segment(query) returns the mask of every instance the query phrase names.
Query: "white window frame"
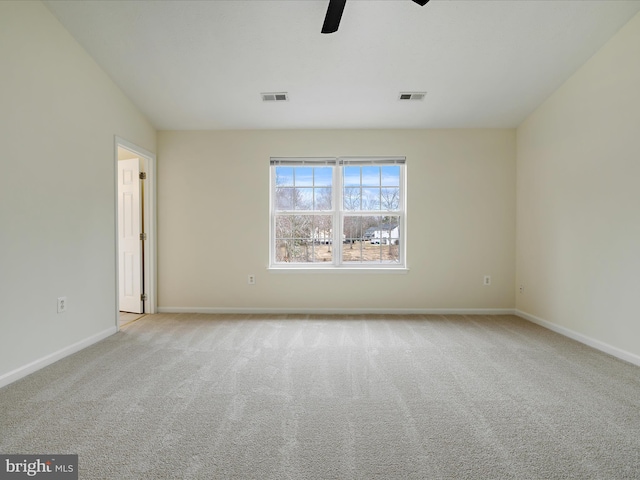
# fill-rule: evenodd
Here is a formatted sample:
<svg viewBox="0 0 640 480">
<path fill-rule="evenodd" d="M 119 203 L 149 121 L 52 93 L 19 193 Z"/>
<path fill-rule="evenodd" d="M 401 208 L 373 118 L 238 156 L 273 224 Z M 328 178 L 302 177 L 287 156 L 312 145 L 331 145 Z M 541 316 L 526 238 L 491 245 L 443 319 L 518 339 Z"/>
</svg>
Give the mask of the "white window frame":
<svg viewBox="0 0 640 480">
<path fill-rule="evenodd" d="M 270 180 L 269 203 L 270 214 L 269 243 L 269 270 L 278 271 L 371 271 L 404 272 L 408 270 L 406 260 L 407 228 L 407 209 L 406 205 L 407 191 L 406 184 L 407 174 L 406 157 L 388 157 L 271 157 L 270 162 Z M 332 211 L 309 210 L 280 211 L 279 214 L 306 215 L 332 215 L 332 262 L 276 262 L 275 231 L 276 207 L 275 202 L 276 182 L 275 167 L 286 166 L 332 166 Z M 377 217 L 387 215 L 399 216 L 399 225 L 398 262 L 343 262 L 343 232 L 345 216 Z M 353 165 L 396 165 L 400 167 L 399 204 L 397 210 L 344 210 L 343 197 L 343 167 Z"/>
</svg>

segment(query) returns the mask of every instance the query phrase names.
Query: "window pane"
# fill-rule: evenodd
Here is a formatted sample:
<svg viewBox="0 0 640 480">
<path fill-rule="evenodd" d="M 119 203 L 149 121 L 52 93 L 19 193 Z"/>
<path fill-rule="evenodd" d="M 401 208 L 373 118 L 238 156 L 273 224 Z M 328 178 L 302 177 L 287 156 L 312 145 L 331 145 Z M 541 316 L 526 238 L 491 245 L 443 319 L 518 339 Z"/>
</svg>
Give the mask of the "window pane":
<svg viewBox="0 0 640 480">
<path fill-rule="evenodd" d="M 312 217 L 301 215 L 276 216 L 276 230 L 279 224 L 282 228 L 281 233 L 287 237 L 276 238 L 276 261 L 281 262 L 306 262 L 310 261 L 310 251 L 312 232 Z"/>
<path fill-rule="evenodd" d="M 332 210 L 332 188 L 316 188 L 314 194 L 315 192 L 314 201 L 314 210 Z"/>
<path fill-rule="evenodd" d="M 292 219 L 292 238 L 296 239 L 301 241 L 310 242 L 312 238 L 313 226 L 313 216 L 309 215 L 295 215 L 291 217 Z"/>
<path fill-rule="evenodd" d="M 276 210 L 293 210 L 294 200 L 294 189 L 289 187 L 276 187 Z"/>
<path fill-rule="evenodd" d="M 317 215 L 313 217 L 313 221 L 312 262 L 332 262 L 333 257 L 332 249 L 333 251 L 333 234 L 332 215 Z"/>
<path fill-rule="evenodd" d="M 288 247 L 290 240 L 282 239 L 276 239 L 275 246 L 275 263 L 281 263 L 288 262 L 290 257 L 288 253 L 290 248 Z"/>
<path fill-rule="evenodd" d="M 352 186 L 361 186 L 360 171 L 360 167 L 348 166 L 343 168 L 343 183 L 345 187 Z"/>
<path fill-rule="evenodd" d="M 282 259 L 279 261 L 294 263 L 306 263 L 312 261 L 312 250 L 313 246 L 308 242 L 297 239 L 286 239 L 279 243 L 279 248 L 276 253 Z"/>
<path fill-rule="evenodd" d="M 362 261 L 364 241 L 363 238 L 364 233 L 363 226 L 363 220 L 361 217 L 353 216 L 344 216 L 343 231 L 345 236 L 342 259 L 345 262 Z"/>
<path fill-rule="evenodd" d="M 313 210 L 313 188 L 297 188 L 297 187 L 293 189 L 294 195 L 294 210 Z"/>
<path fill-rule="evenodd" d="M 344 210 L 361 210 L 361 191 L 359 187 L 345 187 L 343 191 L 343 206 Z"/>
<path fill-rule="evenodd" d="M 398 210 L 399 206 L 399 197 L 400 195 L 399 188 L 382 188 L 381 191 L 381 206 L 382 210 Z"/>
<path fill-rule="evenodd" d="M 362 169 L 362 186 L 380 186 L 380 167 L 376 166 L 363 166 Z"/>
<path fill-rule="evenodd" d="M 364 234 L 363 233 L 362 252 L 362 256 L 361 261 L 364 263 L 380 263 L 381 259 L 381 255 L 380 242 L 382 217 L 375 216 L 377 217 L 362 217 Z"/>
<path fill-rule="evenodd" d="M 290 242 L 295 245 L 291 250 L 291 262 L 300 263 L 305 263 L 312 262 L 312 252 L 313 246 L 306 242 L 298 241 L 294 240 Z"/>
<path fill-rule="evenodd" d="M 314 216 L 313 224 L 314 238 L 315 242 L 321 243 L 328 244 L 332 242 L 332 217 L 329 215 L 321 215 L 317 216 Z"/>
<path fill-rule="evenodd" d="M 343 223 L 344 243 L 349 244 L 362 240 L 364 235 L 363 226 L 363 221 L 361 217 L 353 216 L 345 216 Z"/>
<path fill-rule="evenodd" d="M 276 174 L 276 186 L 293 186 L 293 167 L 281 167 L 279 166 L 275 168 Z"/>
<path fill-rule="evenodd" d="M 362 188 L 363 202 L 363 209 L 368 210 L 380 210 L 380 188 Z"/>
<path fill-rule="evenodd" d="M 400 241 L 399 232 L 400 216 L 385 216 L 376 218 L 379 223 L 374 228 L 370 241 L 372 246 L 379 250 L 376 257 L 381 262 L 387 263 L 392 262 L 397 262 L 399 257 L 399 245 Z"/>
<path fill-rule="evenodd" d="M 387 241 L 387 245 L 385 249 L 383 249 L 382 256 L 382 260 L 386 262 L 392 262 L 397 263 L 399 260 L 400 232 L 400 216 L 390 216 L 382 218 L 387 226 L 386 231 L 388 234 Z"/>
<path fill-rule="evenodd" d="M 382 177 L 381 184 L 388 187 L 395 186 L 399 187 L 400 183 L 400 167 L 396 165 L 394 166 L 383 166 L 381 170 Z"/>
<path fill-rule="evenodd" d="M 349 231 L 362 232 L 361 237 L 358 232 L 354 234 L 352 243 L 343 247 L 343 262 L 376 263 L 395 263 L 399 261 L 399 247 L 400 241 L 399 232 L 400 216 L 353 217 L 345 216 L 343 228 L 345 232 Z"/>
<path fill-rule="evenodd" d="M 313 167 L 295 167 L 295 186 L 313 186 Z"/>
<path fill-rule="evenodd" d="M 326 186 L 331 187 L 333 178 L 332 177 L 333 173 L 331 167 L 314 167 L 314 183 L 316 187 L 324 187 Z"/>
<path fill-rule="evenodd" d="M 292 237 L 292 218 L 289 216 L 276 216 L 275 223 L 275 229 L 276 239 L 286 239 Z"/>
<path fill-rule="evenodd" d="M 276 263 L 288 263 L 332 262 L 333 232 L 331 215 L 277 215 L 276 220 L 275 259 Z"/>
</svg>

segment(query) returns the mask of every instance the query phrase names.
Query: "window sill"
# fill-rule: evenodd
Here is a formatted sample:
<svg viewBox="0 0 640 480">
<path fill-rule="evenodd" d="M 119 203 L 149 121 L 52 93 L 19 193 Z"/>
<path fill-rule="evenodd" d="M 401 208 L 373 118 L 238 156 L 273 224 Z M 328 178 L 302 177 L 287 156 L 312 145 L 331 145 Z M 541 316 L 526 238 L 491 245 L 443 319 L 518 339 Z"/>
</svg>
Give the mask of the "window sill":
<svg viewBox="0 0 640 480">
<path fill-rule="evenodd" d="M 301 266 L 302 267 L 292 266 L 281 267 L 277 266 L 266 267 L 269 273 L 288 273 L 311 274 L 406 274 L 410 271 L 408 267 L 351 267 L 347 266 L 337 267 L 315 267 L 313 268 Z"/>
</svg>

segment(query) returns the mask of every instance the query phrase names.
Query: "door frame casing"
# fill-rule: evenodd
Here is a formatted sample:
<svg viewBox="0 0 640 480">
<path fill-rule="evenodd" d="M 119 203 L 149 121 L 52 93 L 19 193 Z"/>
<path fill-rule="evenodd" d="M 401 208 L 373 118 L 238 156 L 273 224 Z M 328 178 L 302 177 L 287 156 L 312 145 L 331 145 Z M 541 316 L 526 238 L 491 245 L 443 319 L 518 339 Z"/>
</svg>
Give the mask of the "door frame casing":
<svg viewBox="0 0 640 480">
<path fill-rule="evenodd" d="M 157 251 L 156 247 L 157 229 L 156 217 L 157 213 L 156 200 L 156 155 L 116 135 L 114 139 L 114 193 L 115 235 L 114 240 L 115 254 L 115 279 L 116 283 L 115 308 L 115 324 L 119 331 L 119 250 L 118 241 L 119 237 L 118 212 L 118 170 L 117 166 L 118 158 L 118 146 L 139 156 L 144 166 L 142 170 L 146 173 L 142 199 L 144 208 L 143 223 L 143 228 L 147 236 L 144 247 L 143 262 L 144 288 L 147 298 L 144 302 L 144 313 L 153 314 L 157 312 Z"/>
</svg>

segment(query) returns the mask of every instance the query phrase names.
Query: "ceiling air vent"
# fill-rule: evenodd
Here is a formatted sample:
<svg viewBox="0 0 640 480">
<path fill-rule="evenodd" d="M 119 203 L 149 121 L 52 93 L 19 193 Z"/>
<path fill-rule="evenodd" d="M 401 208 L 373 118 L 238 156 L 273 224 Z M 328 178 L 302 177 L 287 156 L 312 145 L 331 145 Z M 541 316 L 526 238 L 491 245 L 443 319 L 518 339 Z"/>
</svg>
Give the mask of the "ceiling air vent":
<svg viewBox="0 0 640 480">
<path fill-rule="evenodd" d="M 401 92 L 399 95 L 399 100 L 423 100 L 426 95 L 426 92 Z"/>
<path fill-rule="evenodd" d="M 288 94 L 285 92 L 271 92 L 269 93 L 261 93 L 262 99 L 263 101 L 267 102 L 276 101 L 274 102 L 284 101 L 288 101 Z"/>
</svg>

